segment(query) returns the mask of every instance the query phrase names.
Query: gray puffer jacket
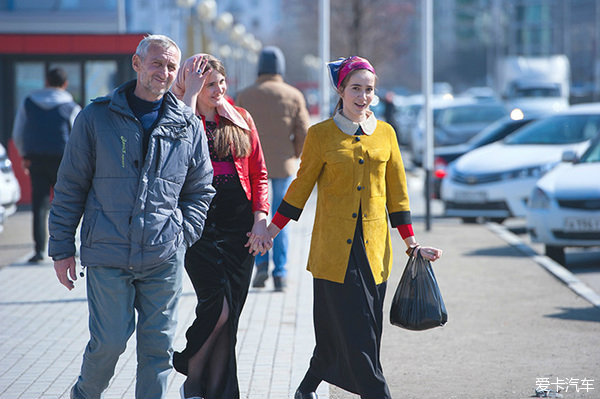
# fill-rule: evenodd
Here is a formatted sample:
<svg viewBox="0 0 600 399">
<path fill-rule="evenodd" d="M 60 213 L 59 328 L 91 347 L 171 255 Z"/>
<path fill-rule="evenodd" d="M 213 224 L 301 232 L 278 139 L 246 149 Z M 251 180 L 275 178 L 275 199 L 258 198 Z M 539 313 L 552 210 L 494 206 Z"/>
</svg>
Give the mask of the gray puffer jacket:
<svg viewBox="0 0 600 399">
<path fill-rule="evenodd" d="M 151 134 L 146 157 L 142 156 L 142 127 L 129 108 L 125 92 L 135 86 L 135 81 L 130 81 L 119 87 L 108 96 L 95 99 L 81 111 L 74 124 L 60 167 L 49 219 L 49 255 L 55 259 L 75 255 L 75 233 L 82 214 L 81 241 L 81 264 L 85 266 L 109 266 L 140 270 L 157 265 L 170 258 L 181 244 L 191 245 L 200 238 L 210 202 L 215 193 L 212 183 L 213 172 L 202 124 L 192 111 L 169 92 L 165 94 L 161 116 Z"/>
</svg>

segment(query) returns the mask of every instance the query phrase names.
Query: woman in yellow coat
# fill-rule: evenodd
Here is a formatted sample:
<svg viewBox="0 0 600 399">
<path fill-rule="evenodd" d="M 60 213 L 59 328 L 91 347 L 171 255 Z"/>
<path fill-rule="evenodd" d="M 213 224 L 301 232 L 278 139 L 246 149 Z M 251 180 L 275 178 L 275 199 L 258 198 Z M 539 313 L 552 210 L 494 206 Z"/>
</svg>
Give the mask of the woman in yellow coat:
<svg viewBox="0 0 600 399">
<path fill-rule="evenodd" d="M 392 263 L 391 239 L 387 220 L 388 216 L 393 227 L 397 227 L 409 250 L 420 251 L 424 258 L 434 261 L 440 257 L 442 251 L 436 248 L 419 246 L 413 234 L 404 168 L 395 132 L 389 124 L 377 120 L 369 108 L 375 94 L 376 75 L 374 69 L 366 59 L 355 56 L 329 63 L 328 67 L 333 84 L 340 97 L 333 117 L 310 127 L 303 148 L 300 167 L 268 229 L 271 237 L 275 237 L 290 219 L 297 220 L 315 185 L 318 189 L 317 206 L 307 268 L 314 277 L 314 307 L 313 312 L 316 344 L 309 368 L 295 395 L 295 399 L 316 399 L 315 390 L 322 380 L 369 399 L 386 399 L 391 397 L 380 363 L 380 348 L 383 323 L 383 304 L 386 286 Z"/>
</svg>

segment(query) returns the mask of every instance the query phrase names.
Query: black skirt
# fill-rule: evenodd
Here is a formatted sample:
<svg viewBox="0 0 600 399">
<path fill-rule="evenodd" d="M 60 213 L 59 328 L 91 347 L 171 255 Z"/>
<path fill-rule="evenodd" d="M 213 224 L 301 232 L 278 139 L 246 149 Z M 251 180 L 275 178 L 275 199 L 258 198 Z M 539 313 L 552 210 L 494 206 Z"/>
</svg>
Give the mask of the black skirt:
<svg viewBox="0 0 600 399">
<path fill-rule="evenodd" d="M 380 363 L 380 352 L 383 322 L 383 305 L 387 282 L 377 285 L 374 280 L 364 246 L 362 230 L 362 221 L 358 219 L 345 279 L 343 284 L 321 279 L 314 279 L 314 296 L 313 313 L 316 344 L 310 364 L 310 374 L 350 392 L 360 395 L 364 399 L 387 399 L 391 397 Z"/>
<path fill-rule="evenodd" d="M 253 223 L 253 215 L 251 206 L 238 180 L 231 183 L 220 185 L 210 207 L 201 239 L 188 249 L 185 259 L 185 266 L 197 296 L 196 318 L 186 332 L 187 344 L 183 351 L 174 353 L 173 361 L 175 369 L 181 373 L 187 375 L 188 360 L 202 347 L 214 329 L 221 313 L 225 298 L 229 306 L 228 330 L 230 346 L 228 353 L 228 365 L 225 380 L 218 396 L 225 399 L 239 398 L 239 392 L 235 351 L 236 337 L 240 315 L 247 296 L 255 258 L 248 253 L 248 249 L 244 246 L 248 239 L 246 233 L 251 230 Z"/>
</svg>

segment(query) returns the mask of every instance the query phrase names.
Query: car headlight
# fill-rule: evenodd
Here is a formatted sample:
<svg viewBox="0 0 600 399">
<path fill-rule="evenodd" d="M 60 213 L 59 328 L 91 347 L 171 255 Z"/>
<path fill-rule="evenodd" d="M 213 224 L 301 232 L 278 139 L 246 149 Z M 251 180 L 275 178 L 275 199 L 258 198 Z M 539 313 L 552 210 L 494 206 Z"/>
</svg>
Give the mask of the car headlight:
<svg viewBox="0 0 600 399">
<path fill-rule="evenodd" d="M 547 164 L 541 165 L 514 170 L 502 173 L 501 178 L 503 180 L 507 180 L 529 178 L 531 177 L 538 178 L 542 176 L 553 168 L 557 163 L 549 163 Z"/>
<path fill-rule="evenodd" d="M 0 158 L 0 171 L 6 173 L 8 173 L 12 171 L 12 166 L 11 162 L 9 158 Z"/>
<path fill-rule="evenodd" d="M 536 187 L 533 191 L 529 199 L 528 206 L 533 209 L 548 209 L 550 206 L 550 198 L 543 190 L 538 187 Z"/>
</svg>

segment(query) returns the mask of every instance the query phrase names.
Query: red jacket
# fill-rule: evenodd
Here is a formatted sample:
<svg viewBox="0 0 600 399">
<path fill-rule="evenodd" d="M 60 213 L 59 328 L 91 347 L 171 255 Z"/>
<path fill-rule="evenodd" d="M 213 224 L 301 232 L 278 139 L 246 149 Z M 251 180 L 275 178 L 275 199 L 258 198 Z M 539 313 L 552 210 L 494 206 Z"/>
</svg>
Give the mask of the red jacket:
<svg viewBox="0 0 600 399">
<path fill-rule="evenodd" d="M 240 158 L 236 157 L 233 142 L 231 145 L 231 152 L 234 159 L 235 166 L 239 179 L 248 199 L 252 202 L 252 212 L 262 211 L 268 214 L 270 207 L 268 200 L 268 175 L 262 149 L 257 131 L 253 120 L 249 112 L 243 108 L 235 106 L 236 109 L 244 119 L 250 128 L 251 152 L 248 157 Z"/>
<path fill-rule="evenodd" d="M 250 113 L 243 108 L 235 106 L 236 110 L 240 113 L 247 123 L 250 128 L 250 136 L 252 149 L 250 156 L 243 158 L 238 158 L 233 155 L 235 165 L 241 184 L 246 194 L 248 199 L 252 201 L 252 208 L 253 212 L 262 211 L 268 214 L 269 209 L 268 194 L 268 174 L 264 157 L 257 130 Z M 232 147 L 232 154 L 236 153 Z"/>
</svg>

